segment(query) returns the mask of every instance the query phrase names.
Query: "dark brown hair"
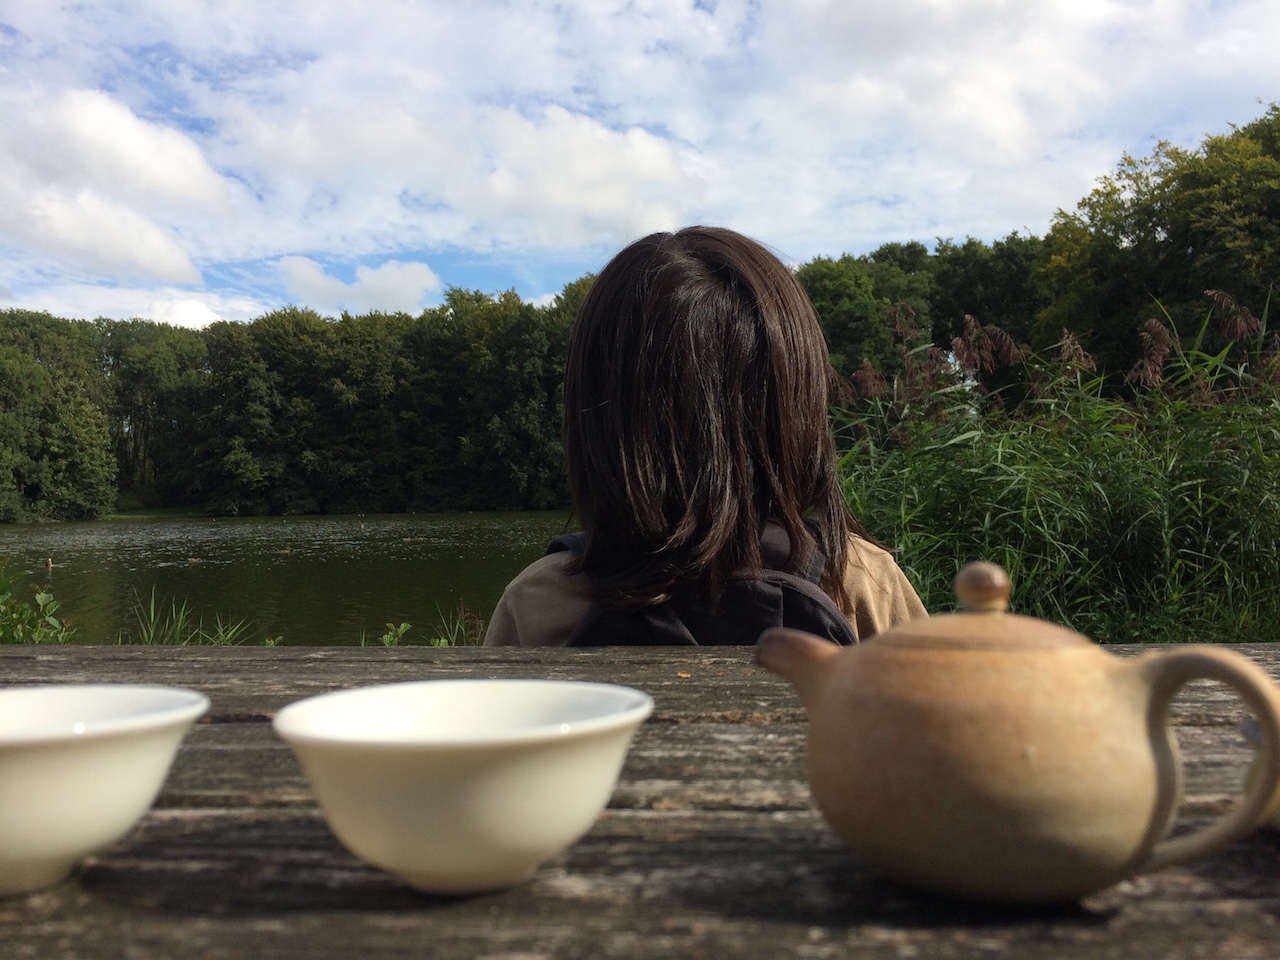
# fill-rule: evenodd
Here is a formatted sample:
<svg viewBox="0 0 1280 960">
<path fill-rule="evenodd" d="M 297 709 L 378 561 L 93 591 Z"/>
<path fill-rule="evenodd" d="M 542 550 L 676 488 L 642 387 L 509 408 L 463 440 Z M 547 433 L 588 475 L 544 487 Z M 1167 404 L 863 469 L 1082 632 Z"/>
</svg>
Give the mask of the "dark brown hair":
<svg viewBox="0 0 1280 960">
<path fill-rule="evenodd" d="M 730 572 L 761 566 L 761 536 L 767 519 L 782 523 L 792 546 L 788 569 L 802 568 L 815 546 L 803 517 L 816 519 L 825 556 L 821 587 L 844 608 L 848 530 L 862 531 L 849 515 L 838 485 L 836 449 L 827 414 L 833 376 L 823 333 L 813 307 L 789 269 L 758 243 L 724 228 L 690 227 L 675 233 L 657 233 L 633 243 L 616 255 L 593 282 L 576 316 L 567 357 L 562 435 L 574 507 L 588 534 L 585 551 L 569 569 L 591 575 L 594 594 L 611 606 L 630 607 L 659 603 L 686 590 L 705 590 L 716 600 Z"/>
</svg>

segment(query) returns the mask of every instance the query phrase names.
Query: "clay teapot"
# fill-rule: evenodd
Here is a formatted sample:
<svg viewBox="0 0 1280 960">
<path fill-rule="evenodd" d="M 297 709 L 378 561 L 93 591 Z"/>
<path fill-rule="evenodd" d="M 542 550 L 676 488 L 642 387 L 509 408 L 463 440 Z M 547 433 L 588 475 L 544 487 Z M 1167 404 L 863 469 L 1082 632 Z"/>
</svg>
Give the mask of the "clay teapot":
<svg viewBox="0 0 1280 960">
<path fill-rule="evenodd" d="M 990 563 L 969 564 L 956 578 L 955 589 L 962 612 L 906 622 L 855 647 L 843 647 L 792 629 L 767 630 L 757 643 L 757 661 L 796 686 L 808 714 L 808 778 L 818 806 L 831 827 L 855 853 L 905 886 L 956 897 L 997 902 L 1055 902 L 1075 900 L 1130 876 L 1199 858 L 1247 833 L 1267 817 L 1280 784 L 1280 692 L 1262 669 L 1241 654 L 1208 646 L 1179 646 L 1126 659 L 1113 655 L 1083 636 L 1044 621 L 1005 612 L 1011 588 L 1005 570 Z M 1235 689 L 1257 717 L 1261 739 L 1255 776 L 1237 805 L 1204 830 L 1167 839 L 1181 795 L 1181 767 L 1168 719 L 1170 702 L 1180 687 L 1199 677 L 1220 681 Z"/>
</svg>

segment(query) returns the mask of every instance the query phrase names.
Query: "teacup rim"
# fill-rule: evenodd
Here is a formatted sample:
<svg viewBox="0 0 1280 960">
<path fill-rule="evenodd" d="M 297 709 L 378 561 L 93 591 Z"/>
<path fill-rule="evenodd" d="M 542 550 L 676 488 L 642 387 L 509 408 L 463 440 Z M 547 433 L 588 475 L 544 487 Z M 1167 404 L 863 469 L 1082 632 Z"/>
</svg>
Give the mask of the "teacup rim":
<svg viewBox="0 0 1280 960">
<path fill-rule="evenodd" d="M 645 691 L 621 684 L 565 679 L 528 678 L 492 678 L 444 678 L 357 685 L 314 695 L 293 701 L 278 711 L 272 721 L 275 733 L 287 742 L 342 747 L 356 747 L 365 750 L 475 749 L 535 743 L 590 735 L 615 729 L 637 726 L 651 715 L 655 707 L 653 697 Z M 624 693 L 635 701 L 621 709 L 599 716 L 567 723 L 547 724 L 499 733 L 449 737 L 414 737 L 399 739 L 372 739 L 367 737 L 315 732 L 297 729 L 297 716 L 320 701 L 341 699 L 380 690 L 454 686 L 458 685 L 513 686 L 555 686 L 582 690 L 593 689 Z"/>
<path fill-rule="evenodd" d="M 91 683 L 68 683 L 55 682 L 0 685 L 0 697 L 16 694 L 52 693 L 61 696 L 89 693 L 107 693 L 111 695 L 130 695 L 162 693 L 176 698 L 172 704 L 141 713 L 130 713 L 119 716 L 95 719 L 82 729 L 8 731 L 0 727 L 0 747 L 11 747 L 80 742 L 194 722 L 211 708 L 211 701 L 207 695 L 192 688 L 175 685 L 101 682 Z"/>
</svg>

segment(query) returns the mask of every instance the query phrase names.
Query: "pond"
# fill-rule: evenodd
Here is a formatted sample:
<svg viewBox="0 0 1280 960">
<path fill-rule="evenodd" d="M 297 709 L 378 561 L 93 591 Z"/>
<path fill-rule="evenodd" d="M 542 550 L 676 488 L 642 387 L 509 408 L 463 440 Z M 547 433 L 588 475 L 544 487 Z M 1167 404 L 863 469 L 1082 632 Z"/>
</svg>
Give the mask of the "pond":
<svg viewBox="0 0 1280 960">
<path fill-rule="evenodd" d="M 156 603 L 167 615 L 176 603 L 210 628 L 216 621 L 247 621 L 246 644 L 272 638 L 283 644 L 339 645 L 380 642 L 388 623 L 413 625 L 400 642 L 425 642 L 464 609 L 487 620 L 511 577 L 544 552 L 550 539 L 566 530 L 567 516 L 562 512 L 236 518 L 127 518 L 75 523 L 0 525 L 0 559 L 7 558 L 18 598 L 33 603 L 32 585 L 47 585 L 78 632 L 77 642 L 110 643 L 139 636 L 135 605 Z"/>
</svg>

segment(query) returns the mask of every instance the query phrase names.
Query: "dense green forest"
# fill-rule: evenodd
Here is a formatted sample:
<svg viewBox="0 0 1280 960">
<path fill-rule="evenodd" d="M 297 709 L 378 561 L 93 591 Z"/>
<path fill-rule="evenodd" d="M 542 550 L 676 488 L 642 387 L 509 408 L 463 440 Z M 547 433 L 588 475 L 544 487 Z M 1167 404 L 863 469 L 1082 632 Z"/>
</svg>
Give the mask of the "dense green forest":
<svg viewBox="0 0 1280 960">
<path fill-rule="evenodd" d="M 91 517 L 121 506 L 198 506 L 220 515 L 553 507 L 565 504 L 559 445 L 559 402 L 567 330 L 588 280 L 570 284 L 552 307 L 535 308 L 511 293 L 495 296 L 450 289 L 443 305 L 416 316 L 376 313 L 328 318 L 295 306 L 274 311 L 246 324 L 220 322 L 198 331 L 141 321 L 75 321 L 14 309 L 0 314 L 0 519 Z"/>
<path fill-rule="evenodd" d="M 560 393 L 567 331 L 591 276 L 569 283 L 550 306 L 532 306 L 513 294 L 449 289 L 442 304 L 415 315 L 377 313 L 328 317 L 291 305 L 245 323 L 219 322 L 197 331 L 144 321 L 72 320 L 24 310 L 0 311 L 0 521 L 89 518 L 120 508 L 189 506 L 220 514 L 375 512 L 562 507 L 567 503 L 558 439 Z M 1165 382 L 1185 343 L 1218 365 L 1200 379 L 1236 404 L 1245 395 L 1222 390 L 1242 377 L 1216 377 L 1229 368 L 1274 380 L 1280 338 L 1266 327 L 1274 280 L 1280 276 L 1280 108 L 1273 104 L 1259 120 L 1185 150 L 1161 143 L 1146 158 L 1125 157 L 1073 211 L 1058 211 L 1045 237 L 1015 233 L 989 244 L 973 238 L 887 244 L 866 255 L 814 259 L 797 270 L 825 325 L 835 366 L 845 379 L 844 414 L 920 387 L 926 369 L 974 411 L 1030 411 L 1037 398 L 1035 362 L 1066 344 L 1081 355 L 1101 395 L 1133 405 Z"/>
</svg>

